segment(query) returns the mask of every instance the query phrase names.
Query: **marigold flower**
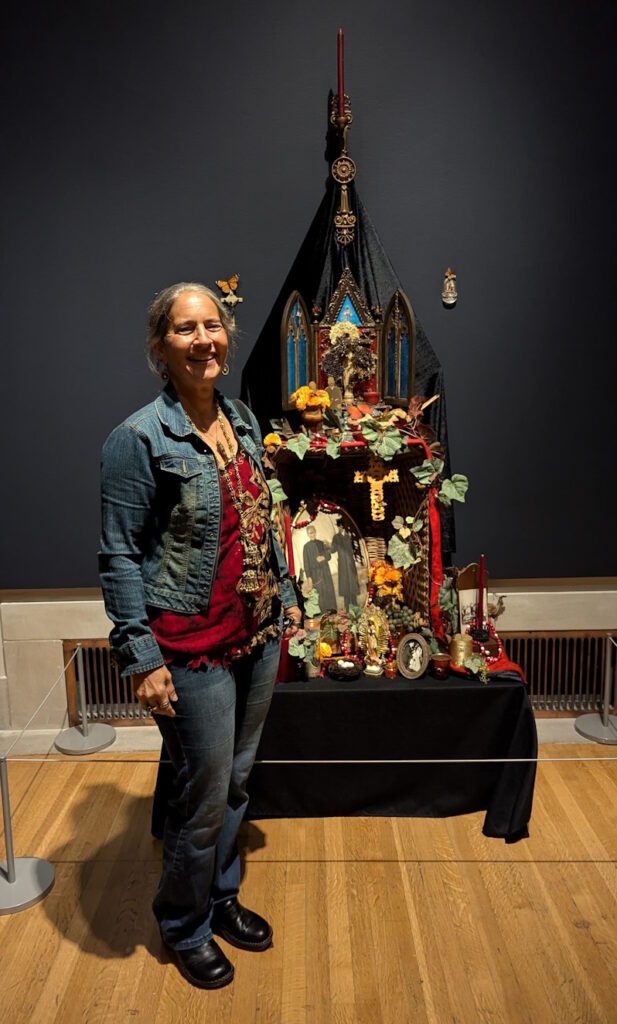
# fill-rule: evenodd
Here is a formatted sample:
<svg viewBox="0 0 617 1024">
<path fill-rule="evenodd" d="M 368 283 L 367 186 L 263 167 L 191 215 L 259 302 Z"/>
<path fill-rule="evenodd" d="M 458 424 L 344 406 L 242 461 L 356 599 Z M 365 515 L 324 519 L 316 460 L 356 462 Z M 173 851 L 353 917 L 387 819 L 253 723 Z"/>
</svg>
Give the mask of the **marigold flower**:
<svg viewBox="0 0 617 1024">
<path fill-rule="evenodd" d="M 279 446 L 282 444 L 282 440 L 279 434 L 274 432 L 270 432 L 264 437 L 263 441 L 264 447 L 273 446 Z"/>
</svg>

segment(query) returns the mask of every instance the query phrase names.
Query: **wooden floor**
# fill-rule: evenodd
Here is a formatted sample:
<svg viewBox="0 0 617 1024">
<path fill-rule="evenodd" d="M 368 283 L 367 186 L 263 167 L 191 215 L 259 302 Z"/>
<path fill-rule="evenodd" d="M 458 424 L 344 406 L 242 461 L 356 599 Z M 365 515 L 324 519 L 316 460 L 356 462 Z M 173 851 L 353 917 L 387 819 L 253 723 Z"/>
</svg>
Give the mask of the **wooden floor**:
<svg viewBox="0 0 617 1024">
<path fill-rule="evenodd" d="M 483 1022 L 510 1024 L 615 1024 L 617 1013 L 617 761 L 600 760 L 617 752 L 608 746 L 542 746 L 541 758 L 586 757 L 592 761 L 539 764 L 530 839 L 512 846 L 481 836 L 482 814 L 446 819 L 364 818 L 267 821 L 243 827 L 244 867 L 243 900 L 273 921 L 276 945 L 262 954 L 226 949 L 237 968 L 234 984 L 217 992 L 201 992 L 185 982 L 163 953 L 149 905 L 159 873 L 160 844 L 150 838 L 148 824 L 155 767 L 136 760 L 8 764 L 16 855 L 44 857 L 56 866 L 56 883 L 46 900 L 28 911 L 0 918 L 0 1021 L 4 1024 L 94 1024 L 192 1022 L 252 1024 L 477 1024 Z"/>
</svg>

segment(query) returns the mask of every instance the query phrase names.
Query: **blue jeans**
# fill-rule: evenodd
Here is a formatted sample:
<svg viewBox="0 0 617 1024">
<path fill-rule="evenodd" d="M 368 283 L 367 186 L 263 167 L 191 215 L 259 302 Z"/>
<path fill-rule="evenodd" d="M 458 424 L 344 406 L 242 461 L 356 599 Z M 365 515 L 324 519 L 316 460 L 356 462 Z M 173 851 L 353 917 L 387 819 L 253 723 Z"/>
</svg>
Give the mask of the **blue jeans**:
<svg viewBox="0 0 617 1024">
<path fill-rule="evenodd" d="M 162 878 L 152 904 L 165 943 L 176 949 L 190 949 L 212 939 L 211 920 L 214 903 L 238 894 L 241 869 L 236 837 L 248 803 L 246 783 L 254 761 L 272 694 L 280 656 L 280 642 L 277 638 L 228 667 L 207 665 L 195 670 L 174 665 L 170 667 L 178 699 L 174 706 L 176 717 L 155 716 L 174 770 L 165 823 Z"/>
</svg>

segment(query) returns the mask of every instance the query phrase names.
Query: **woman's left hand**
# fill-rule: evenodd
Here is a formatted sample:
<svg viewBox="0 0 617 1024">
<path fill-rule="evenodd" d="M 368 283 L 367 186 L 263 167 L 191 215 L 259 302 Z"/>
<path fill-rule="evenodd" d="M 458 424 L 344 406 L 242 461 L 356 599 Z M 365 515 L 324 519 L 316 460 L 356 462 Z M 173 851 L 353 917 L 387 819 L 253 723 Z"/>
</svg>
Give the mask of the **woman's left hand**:
<svg viewBox="0 0 617 1024">
<path fill-rule="evenodd" d="M 296 606 L 293 606 L 285 609 L 285 616 L 293 621 L 287 627 L 284 632 L 284 637 L 288 638 L 294 635 L 297 631 L 302 621 L 302 614 L 300 608 Z"/>
</svg>

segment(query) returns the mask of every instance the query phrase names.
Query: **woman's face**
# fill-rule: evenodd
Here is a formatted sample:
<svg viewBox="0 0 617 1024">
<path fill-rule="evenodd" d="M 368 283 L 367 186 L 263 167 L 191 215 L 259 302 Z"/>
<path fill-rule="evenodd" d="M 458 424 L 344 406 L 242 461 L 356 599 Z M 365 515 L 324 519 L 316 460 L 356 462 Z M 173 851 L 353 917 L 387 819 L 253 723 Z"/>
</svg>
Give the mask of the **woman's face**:
<svg viewBox="0 0 617 1024">
<path fill-rule="evenodd" d="M 225 364 L 228 350 L 228 339 L 217 308 L 211 298 L 201 292 L 186 290 L 177 297 L 170 310 L 168 331 L 163 341 L 156 346 L 156 352 L 160 361 L 166 365 L 173 384 L 180 393 L 197 389 L 212 383 L 220 374 Z"/>
</svg>

